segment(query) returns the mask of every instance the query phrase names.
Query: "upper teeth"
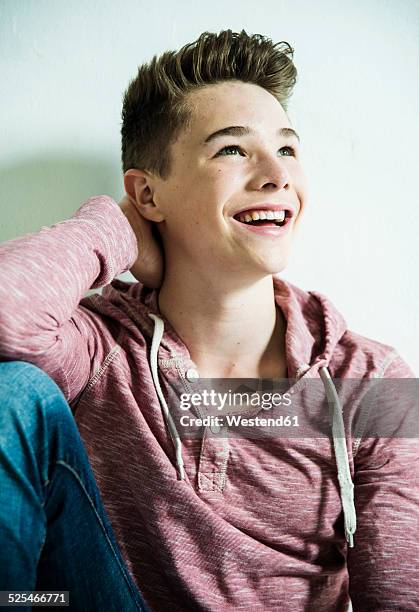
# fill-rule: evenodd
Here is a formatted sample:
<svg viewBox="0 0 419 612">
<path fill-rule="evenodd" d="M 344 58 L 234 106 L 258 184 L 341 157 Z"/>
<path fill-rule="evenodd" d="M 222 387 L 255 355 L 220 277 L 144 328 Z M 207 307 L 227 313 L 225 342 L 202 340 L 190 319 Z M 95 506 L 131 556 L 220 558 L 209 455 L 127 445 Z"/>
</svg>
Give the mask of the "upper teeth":
<svg viewBox="0 0 419 612">
<path fill-rule="evenodd" d="M 254 211 L 247 213 L 240 214 L 238 217 L 240 221 L 245 222 L 249 222 L 259 220 L 274 220 L 282 222 L 285 218 L 285 210 L 279 211 L 272 211 L 260 210 L 258 211 Z"/>
</svg>

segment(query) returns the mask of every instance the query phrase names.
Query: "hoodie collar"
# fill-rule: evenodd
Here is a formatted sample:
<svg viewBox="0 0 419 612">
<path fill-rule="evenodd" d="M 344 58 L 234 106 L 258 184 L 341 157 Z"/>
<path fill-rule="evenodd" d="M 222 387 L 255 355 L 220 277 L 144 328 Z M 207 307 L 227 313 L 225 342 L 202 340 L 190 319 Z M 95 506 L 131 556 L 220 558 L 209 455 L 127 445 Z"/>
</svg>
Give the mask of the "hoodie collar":
<svg viewBox="0 0 419 612">
<path fill-rule="evenodd" d="M 318 376 L 318 368 L 329 364 L 336 346 L 347 328 L 346 321 L 329 299 L 319 292 L 302 290 L 285 280 L 273 275 L 275 302 L 283 313 L 286 323 L 285 347 L 289 378 L 300 378 L 303 374 L 309 377 Z M 164 332 L 161 342 L 161 347 L 169 356 L 182 355 L 191 360 L 189 351 L 170 323 L 161 313 L 158 306 L 158 290 L 148 288 L 140 283 L 127 283 L 115 278 L 102 292 L 103 296 L 124 308 L 137 323 L 144 335 L 151 339 L 153 332 L 153 323 L 148 314 L 158 315 L 164 322 Z"/>
</svg>

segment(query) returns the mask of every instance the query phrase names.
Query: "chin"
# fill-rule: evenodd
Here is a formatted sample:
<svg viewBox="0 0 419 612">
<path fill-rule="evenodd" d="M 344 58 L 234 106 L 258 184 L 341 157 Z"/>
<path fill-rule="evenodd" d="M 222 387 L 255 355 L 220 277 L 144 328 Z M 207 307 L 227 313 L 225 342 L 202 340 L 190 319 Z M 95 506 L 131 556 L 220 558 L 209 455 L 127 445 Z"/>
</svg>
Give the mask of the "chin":
<svg viewBox="0 0 419 612">
<path fill-rule="evenodd" d="M 273 275 L 278 274 L 284 270 L 288 266 L 289 254 L 287 253 L 280 256 L 272 257 L 272 256 L 265 258 L 259 262 L 260 268 L 264 274 L 269 275 L 267 274 Z"/>
<path fill-rule="evenodd" d="M 287 265 L 288 262 L 286 262 L 281 265 L 281 266 L 272 267 L 268 273 L 268 274 L 273 275 L 277 275 L 284 271 L 286 269 Z"/>
</svg>

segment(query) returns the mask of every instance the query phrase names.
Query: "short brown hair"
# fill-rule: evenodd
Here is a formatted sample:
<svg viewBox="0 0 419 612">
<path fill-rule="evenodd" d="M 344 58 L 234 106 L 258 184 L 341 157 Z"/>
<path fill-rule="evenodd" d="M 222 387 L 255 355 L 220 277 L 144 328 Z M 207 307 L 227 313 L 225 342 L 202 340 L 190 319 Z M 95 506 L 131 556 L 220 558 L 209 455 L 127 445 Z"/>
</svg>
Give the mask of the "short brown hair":
<svg viewBox="0 0 419 612">
<path fill-rule="evenodd" d="M 281 104 L 285 111 L 295 83 L 297 72 L 293 62 L 293 50 L 287 42 L 273 43 L 271 39 L 258 34 L 249 35 L 243 30 L 239 33 L 224 29 L 219 33 L 203 32 L 197 40 L 184 46 L 178 51 L 166 51 L 160 57 L 154 56 L 150 63 L 139 66 L 137 75 L 130 83 L 124 95 L 122 115 L 122 164 L 124 173 L 131 168 L 146 170 L 165 179 L 170 173 L 169 143 L 175 141 L 181 129 L 186 127 L 191 117 L 191 110 L 185 101 L 186 94 L 200 87 L 228 80 L 237 80 L 258 85 L 270 92 Z"/>
</svg>

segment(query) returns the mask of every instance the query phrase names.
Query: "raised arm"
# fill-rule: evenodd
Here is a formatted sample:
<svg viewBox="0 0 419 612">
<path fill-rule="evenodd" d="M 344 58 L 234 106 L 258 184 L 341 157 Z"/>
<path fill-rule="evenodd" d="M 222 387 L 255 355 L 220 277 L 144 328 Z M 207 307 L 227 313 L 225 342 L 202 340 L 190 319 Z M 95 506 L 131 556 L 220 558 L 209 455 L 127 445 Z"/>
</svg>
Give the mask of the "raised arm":
<svg viewBox="0 0 419 612">
<path fill-rule="evenodd" d="M 85 386 L 90 377 L 93 358 L 101 360 L 96 339 L 99 323 L 92 314 L 78 304 L 89 289 L 103 286 L 112 281 L 115 276 L 131 268 L 138 255 L 137 239 L 128 219 L 121 209 L 109 196 L 90 197 L 77 211 L 72 218 L 4 243 L 0 247 L 0 360 L 26 360 L 40 367 L 52 377 L 60 387 L 68 401 L 74 399 Z"/>
</svg>

